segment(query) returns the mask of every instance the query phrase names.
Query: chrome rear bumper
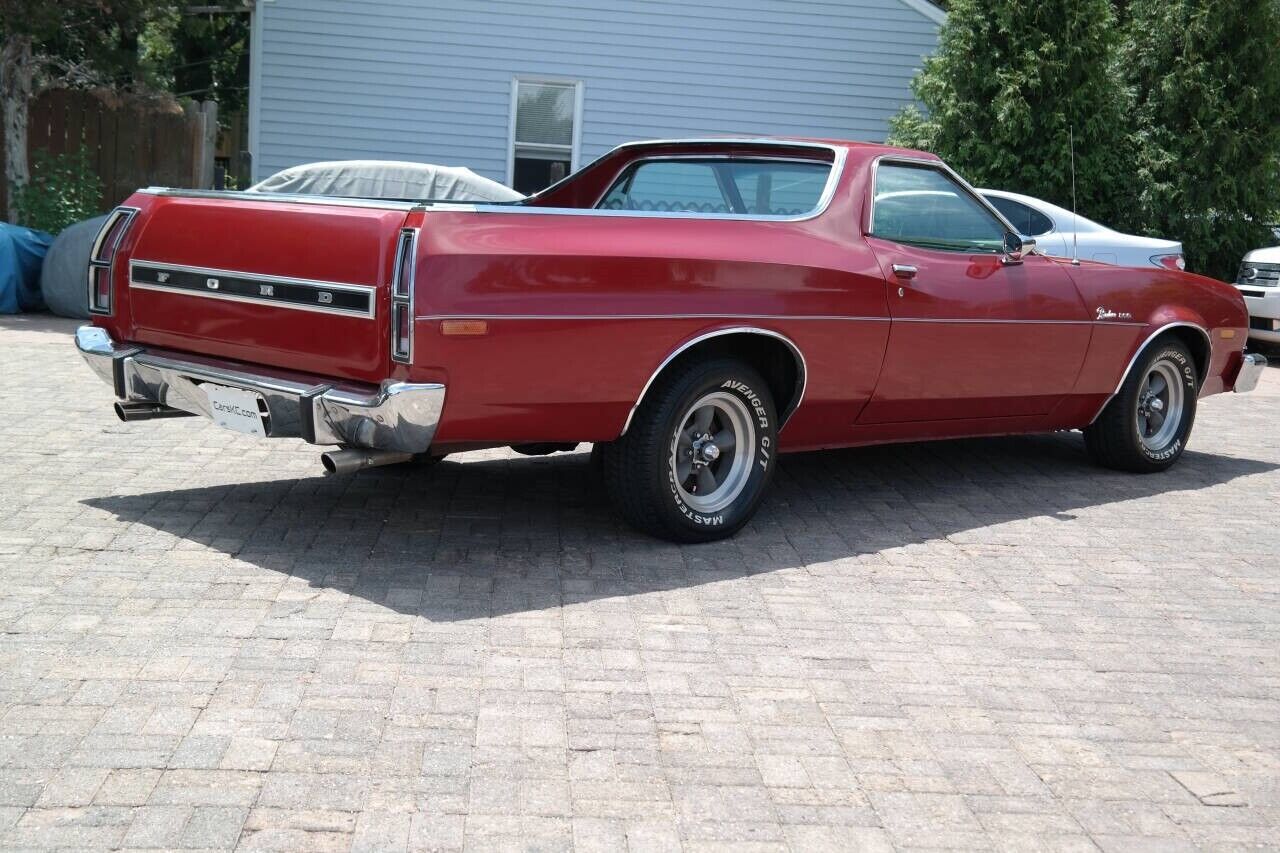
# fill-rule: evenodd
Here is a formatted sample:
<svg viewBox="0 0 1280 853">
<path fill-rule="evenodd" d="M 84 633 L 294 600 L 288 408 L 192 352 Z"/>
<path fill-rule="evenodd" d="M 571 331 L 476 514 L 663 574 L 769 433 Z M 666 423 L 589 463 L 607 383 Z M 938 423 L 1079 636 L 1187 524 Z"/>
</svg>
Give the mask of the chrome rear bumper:
<svg viewBox="0 0 1280 853">
<path fill-rule="evenodd" d="M 1268 364 L 1267 358 L 1258 354 L 1243 354 L 1242 362 L 1233 385 L 1234 392 L 1247 393 L 1255 389 L 1262 374 Z"/>
<path fill-rule="evenodd" d="M 445 386 L 441 384 L 409 383 L 388 380 L 376 389 L 333 383 L 308 382 L 286 372 L 212 359 L 193 360 L 117 343 L 103 329 L 86 324 L 76 331 L 76 346 L 92 369 L 126 402 L 157 404 L 212 419 L 208 398 L 199 385 L 206 382 L 257 392 L 265 402 L 264 426 L 268 437 L 297 437 L 318 445 L 341 445 L 415 453 L 428 451 L 444 406 Z"/>
</svg>

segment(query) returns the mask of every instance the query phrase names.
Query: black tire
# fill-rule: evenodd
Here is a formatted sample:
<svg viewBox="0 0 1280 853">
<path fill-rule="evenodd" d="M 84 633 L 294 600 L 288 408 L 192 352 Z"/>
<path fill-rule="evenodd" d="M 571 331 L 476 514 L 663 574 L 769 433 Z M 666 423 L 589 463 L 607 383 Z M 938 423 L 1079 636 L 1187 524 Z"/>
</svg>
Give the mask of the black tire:
<svg viewBox="0 0 1280 853">
<path fill-rule="evenodd" d="M 625 435 L 608 444 L 598 445 L 606 492 L 624 519 L 635 528 L 652 536 L 682 543 L 707 542 L 732 536 L 752 518 L 776 466 L 777 428 L 776 408 L 767 384 L 755 370 L 732 358 L 719 358 L 704 362 L 691 360 L 668 370 L 654 383 L 639 406 Z M 739 446 L 749 451 L 740 455 Z M 698 426 L 705 417 L 707 426 Z"/>
<path fill-rule="evenodd" d="M 448 454 L 434 454 L 430 452 L 415 454 L 410 463 L 421 468 L 431 468 L 435 466 L 446 458 Z"/>
<path fill-rule="evenodd" d="M 1138 473 L 1152 473 L 1165 470 L 1174 464 L 1182 455 L 1193 426 L 1197 407 L 1198 375 L 1194 359 L 1183 344 L 1172 338 L 1154 342 L 1141 356 L 1119 390 L 1092 424 L 1084 430 L 1086 448 L 1095 462 L 1105 467 Z M 1163 395 L 1151 395 L 1152 390 L 1172 383 L 1175 378 L 1181 387 Z M 1167 420 L 1174 416 L 1173 405 L 1179 408 L 1176 426 L 1165 427 Z M 1153 429 L 1156 417 L 1160 418 L 1158 426 Z M 1157 376 L 1164 385 L 1154 382 Z"/>
</svg>

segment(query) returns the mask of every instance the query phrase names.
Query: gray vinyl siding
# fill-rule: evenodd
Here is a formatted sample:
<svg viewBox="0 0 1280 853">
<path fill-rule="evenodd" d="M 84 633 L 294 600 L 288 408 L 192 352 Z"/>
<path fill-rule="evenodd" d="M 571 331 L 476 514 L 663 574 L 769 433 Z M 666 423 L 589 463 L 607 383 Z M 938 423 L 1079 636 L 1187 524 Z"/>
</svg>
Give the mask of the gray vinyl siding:
<svg viewBox="0 0 1280 853">
<path fill-rule="evenodd" d="M 550 0 L 261 0 L 256 5 L 252 118 L 255 175 L 260 178 L 293 164 L 328 159 L 399 159 L 468 166 L 495 180 L 507 181 L 511 87 L 513 77 L 582 81 L 584 94 L 578 167 L 626 140 L 715 134 L 794 135 L 882 141 L 889 117 L 911 98 L 908 84 L 923 57 L 935 49 L 938 24 L 902 0 L 848 0 L 844 2 L 801 2 L 794 0 Z"/>
</svg>

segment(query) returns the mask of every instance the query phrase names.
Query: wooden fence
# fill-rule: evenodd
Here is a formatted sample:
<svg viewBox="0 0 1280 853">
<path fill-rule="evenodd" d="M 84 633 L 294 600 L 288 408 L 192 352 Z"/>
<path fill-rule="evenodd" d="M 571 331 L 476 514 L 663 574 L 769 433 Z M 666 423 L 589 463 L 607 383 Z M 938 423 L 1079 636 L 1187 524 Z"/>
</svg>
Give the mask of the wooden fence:
<svg viewBox="0 0 1280 853">
<path fill-rule="evenodd" d="M 30 101 L 29 154 L 34 165 L 34 154 L 41 149 L 55 155 L 74 151 L 82 144 L 88 149 L 89 160 L 104 185 L 101 207 L 104 211 L 119 203 L 141 186 L 160 185 L 179 187 L 212 187 L 217 130 L 216 105 L 212 102 L 182 108 L 172 101 L 96 91 L 55 89 L 42 92 Z M 7 207 L 8 183 L 0 178 L 0 216 Z M 3 141 L 3 130 L 0 126 L 0 145 Z"/>
</svg>

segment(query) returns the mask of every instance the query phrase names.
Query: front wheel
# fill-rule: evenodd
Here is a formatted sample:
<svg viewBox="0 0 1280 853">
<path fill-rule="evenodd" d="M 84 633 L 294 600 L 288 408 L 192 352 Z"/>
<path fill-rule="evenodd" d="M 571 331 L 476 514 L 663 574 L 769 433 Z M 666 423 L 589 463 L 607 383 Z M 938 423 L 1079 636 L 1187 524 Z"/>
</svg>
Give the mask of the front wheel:
<svg viewBox="0 0 1280 853">
<path fill-rule="evenodd" d="M 638 408 L 626 435 L 599 448 L 606 490 L 625 520 L 641 531 L 676 542 L 704 542 L 729 537 L 748 522 L 756 510 L 775 466 L 777 438 L 776 409 L 768 386 L 756 371 L 736 360 L 720 358 L 704 362 L 691 361 L 661 377 Z"/>
<path fill-rule="evenodd" d="M 1198 376 L 1195 363 L 1186 347 L 1177 341 L 1170 340 L 1152 346 L 1139 360 L 1117 393 L 1094 422 L 1084 430 L 1087 451 L 1097 463 L 1106 467 L 1141 473 L 1162 471 L 1174 464 L 1183 452 L 1195 419 L 1198 389 Z"/>
</svg>

